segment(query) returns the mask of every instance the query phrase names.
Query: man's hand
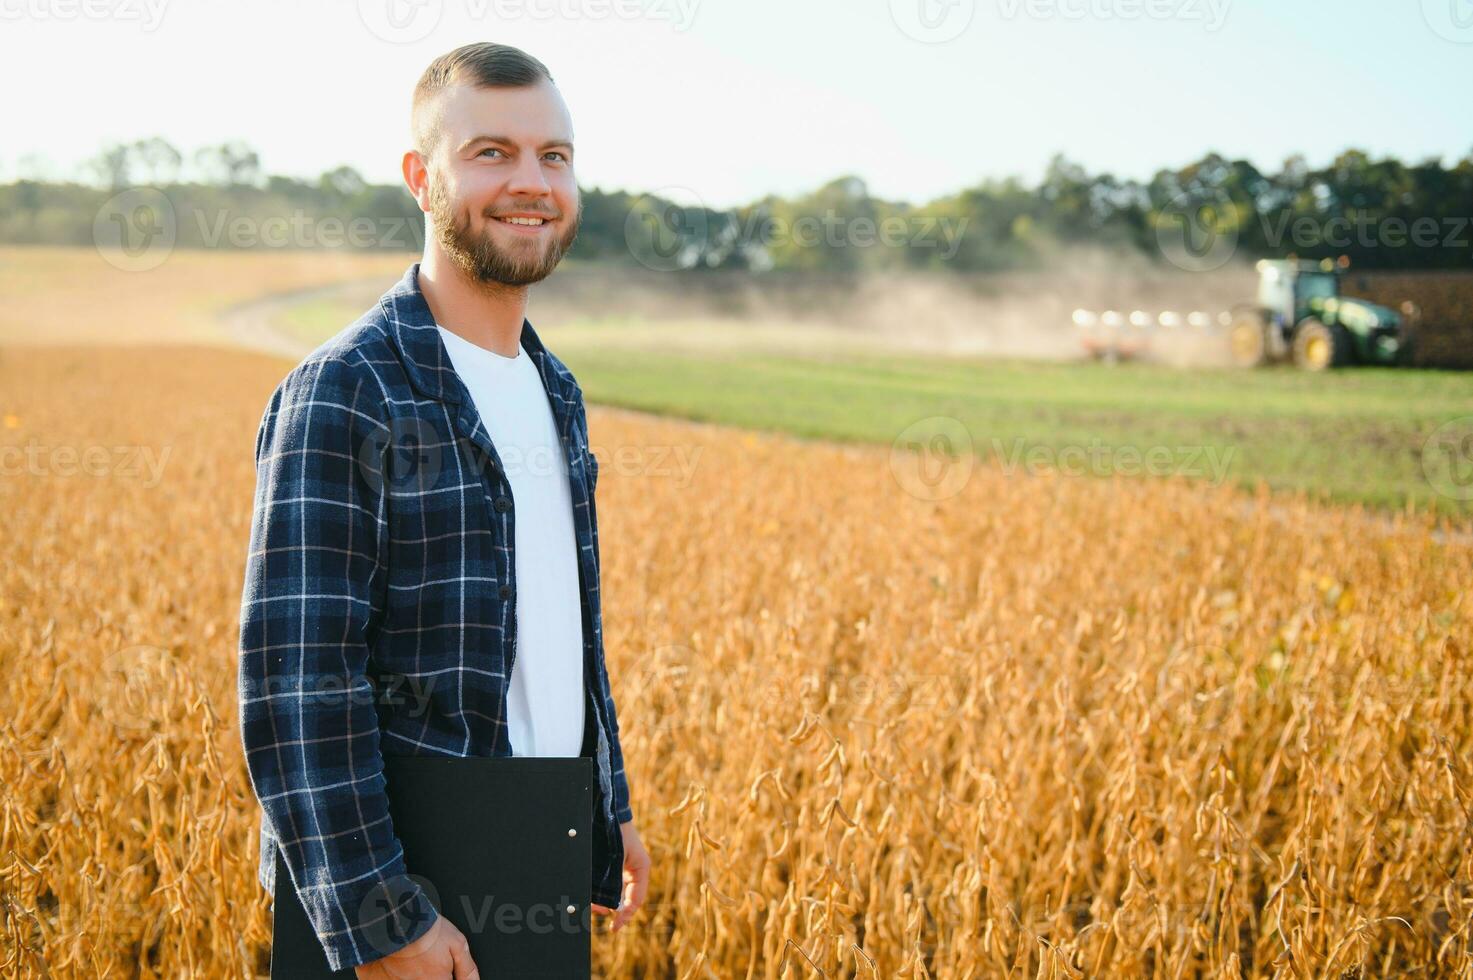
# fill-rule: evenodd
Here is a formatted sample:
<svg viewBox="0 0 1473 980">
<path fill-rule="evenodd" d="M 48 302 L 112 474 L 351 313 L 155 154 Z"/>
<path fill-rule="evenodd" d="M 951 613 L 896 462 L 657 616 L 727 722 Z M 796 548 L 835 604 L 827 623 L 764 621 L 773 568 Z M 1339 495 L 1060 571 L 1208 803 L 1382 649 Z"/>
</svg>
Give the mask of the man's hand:
<svg viewBox="0 0 1473 980">
<path fill-rule="evenodd" d="M 644 903 L 647 895 L 651 866 L 651 860 L 632 821 L 620 825 L 624 846 L 623 887 L 620 904 L 617 912 L 596 903 L 591 906 L 593 912 L 604 915 L 614 914 L 614 918 L 610 926 L 610 931 L 618 931 Z"/>
<path fill-rule="evenodd" d="M 438 916 L 428 932 L 390 955 L 354 968 L 359 980 L 479 980 L 479 974 L 471 958 L 467 941 L 462 933 L 444 916 Z"/>
</svg>

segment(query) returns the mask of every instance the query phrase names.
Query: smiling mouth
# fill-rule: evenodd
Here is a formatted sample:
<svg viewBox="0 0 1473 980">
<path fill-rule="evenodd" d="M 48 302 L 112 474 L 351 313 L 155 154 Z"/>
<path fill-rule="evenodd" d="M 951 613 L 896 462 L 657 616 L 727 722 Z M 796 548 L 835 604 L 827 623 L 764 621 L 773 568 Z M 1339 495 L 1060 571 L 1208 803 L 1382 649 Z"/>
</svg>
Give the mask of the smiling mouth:
<svg viewBox="0 0 1473 980">
<path fill-rule="evenodd" d="M 496 217 L 495 220 L 505 224 L 516 226 L 533 228 L 542 226 L 549 223 L 550 219 L 544 218 L 502 217 Z"/>
</svg>

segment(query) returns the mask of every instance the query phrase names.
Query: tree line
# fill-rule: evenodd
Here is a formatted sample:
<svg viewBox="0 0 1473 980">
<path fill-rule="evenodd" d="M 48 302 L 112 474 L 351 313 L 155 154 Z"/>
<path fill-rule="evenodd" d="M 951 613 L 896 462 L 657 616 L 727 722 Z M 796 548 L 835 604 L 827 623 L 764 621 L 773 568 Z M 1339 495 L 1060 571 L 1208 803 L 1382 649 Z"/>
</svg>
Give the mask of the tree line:
<svg viewBox="0 0 1473 980">
<path fill-rule="evenodd" d="M 696 188 L 657 194 L 582 187 L 584 213 L 574 258 L 682 270 L 715 269 L 842 271 L 920 269 L 977 272 L 1041 268 L 1079 244 L 1116 248 L 1185 267 L 1204 268 L 1227 242 L 1234 256 L 1346 257 L 1361 269 L 1465 269 L 1473 267 L 1473 151 L 1449 167 L 1435 159 L 1413 164 L 1349 148 L 1321 169 L 1294 155 L 1274 173 L 1213 152 L 1179 169 L 1161 169 L 1147 182 L 1094 172 L 1057 154 L 1039 182 L 995 178 L 921 205 L 875 197 L 860 177 L 844 175 L 803 196 L 769 196 L 729 210 L 707 206 Z M 89 181 L 48 179 L 37 174 L 0 185 L 0 243 L 82 245 L 96 243 L 100 225 L 109 221 L 135 235 L 167 228 L 176 247 L 422 249 L 423 215 L 402 185 L 372 185 L 351 167 L 338 167 L 311 180 L 264 173 L 258 154 L 241 142 L 203 148 L 190 157 L 157 138 L 109 146 L 88 163 Z"/>
</svg>

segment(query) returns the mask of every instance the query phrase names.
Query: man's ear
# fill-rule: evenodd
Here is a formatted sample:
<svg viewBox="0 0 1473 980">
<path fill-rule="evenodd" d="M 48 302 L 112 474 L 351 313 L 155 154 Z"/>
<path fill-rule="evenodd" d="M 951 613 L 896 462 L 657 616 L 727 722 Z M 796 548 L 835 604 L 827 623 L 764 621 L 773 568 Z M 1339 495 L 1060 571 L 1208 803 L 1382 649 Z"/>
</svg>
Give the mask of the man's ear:
<svg viewBox="0 0 1473 980">
<path fill-rule="evenodd" d="M 429 172 L 424 160 L 418 151 L 412 149 L 405 152 L 401 162 L 402 175 L 406 185 L 423 213 L 428 213 L 431 209 L 429 194 Z"/>
</svg>

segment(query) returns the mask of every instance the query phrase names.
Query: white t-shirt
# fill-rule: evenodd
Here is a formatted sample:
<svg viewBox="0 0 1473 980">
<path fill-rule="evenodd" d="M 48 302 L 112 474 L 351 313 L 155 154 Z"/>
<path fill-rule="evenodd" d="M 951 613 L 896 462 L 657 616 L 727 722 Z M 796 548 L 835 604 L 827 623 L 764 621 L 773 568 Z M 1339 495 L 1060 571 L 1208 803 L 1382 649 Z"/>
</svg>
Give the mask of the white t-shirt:
<svg viewBox="0 0 1473 980">
<path fill-rule="evenodd" d="M 513 756 L 579 756 L 586 724 L 581 600 L 569 476 L 555 419 L 536 363 L 521 344 L 514 359 L 492 352 L 438 327 L 454 367 L 468 389 L 505 470 L 513 496 L 517 628 L 516 653 L 508 689 L 508 725 Z"/>
</svg>

